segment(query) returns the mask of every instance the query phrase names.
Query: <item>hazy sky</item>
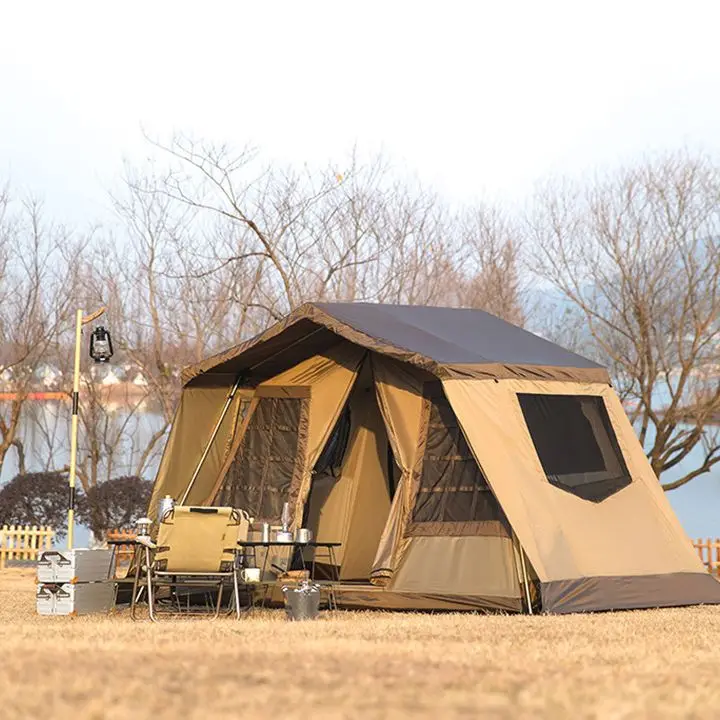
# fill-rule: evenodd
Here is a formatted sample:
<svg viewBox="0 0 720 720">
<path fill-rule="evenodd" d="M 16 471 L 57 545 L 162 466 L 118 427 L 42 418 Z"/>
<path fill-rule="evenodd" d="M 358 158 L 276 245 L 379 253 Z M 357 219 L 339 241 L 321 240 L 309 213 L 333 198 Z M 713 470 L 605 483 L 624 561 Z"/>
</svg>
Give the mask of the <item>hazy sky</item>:
<svg viewBox="0 0 720 720">
<path fill-rule="evenodd" d="M 250 141 L 279 159 L 320 164 L 343 155 L 356 142 L 365 152 L 380 149 L 451 197 L 523 198 L 537 179 L 554 172 L 578 173 L 659 149 L 701 145 L 715 151 L 720 143 L 720 65 L 716 51 L 720 5 L 716 2 L 486 2 L 236 2 L 145 2 L 3 2 L 0 18 L 0 177 L 8 175 L 16 186 L 42 194 L 54 211 L 74 220 L 90 219 L 105 201 L 104 191 L 120 173 L 123 155 L 140 161 L 148 152 L 140 127 L 164 139 L 177 130 L 241 146 Z"/>
<path fill-rule="evenodd" d="M 107 207 L 106 190 L 116 182 L 125 156 L 139 163 L 150 153 L 140 129 L 166 140 L 175 130 L 240 146 L 253 142 L 272 158 L 322 165 L 347 153 L 355 143 L 367 153 L 382 149 L 399 164 L 457 200 L 478 197 L 523 200 L 537 180 L 551 173 L 580 173 L 626 161 L 648 152 L 689 146 L 720 150 L 720 63 L 717 52 L 720 5 L 717 0 L 672 2 L 604 2 L 541 0 L 529 2 L 342 2 L 179 2 L 12 2 L 0 4 L 0 181 L 8 176 L 19 190 L 43 195 L 52 214 L 77 223 L 92 222 Z M 671 496 L 690 534 L 714 533 L 713 479 L 706 476 Z"/>
</svg>

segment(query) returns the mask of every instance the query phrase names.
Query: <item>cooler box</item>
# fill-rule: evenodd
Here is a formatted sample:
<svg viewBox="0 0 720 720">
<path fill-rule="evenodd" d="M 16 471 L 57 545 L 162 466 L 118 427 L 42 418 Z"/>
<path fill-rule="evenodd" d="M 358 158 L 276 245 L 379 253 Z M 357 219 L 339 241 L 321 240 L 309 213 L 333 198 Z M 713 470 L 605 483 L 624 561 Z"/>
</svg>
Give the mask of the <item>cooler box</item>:
<svg viewBox="0 0 720 720">
<path fill-rule="evenodd" d="M 112 549 L 96 549 L 79 548 L 65 551 L 49 550 L 40 553 L 37 564 L 37 579 L 39 583 L 51 583 L 55 584 L 92 582 L 107 579 L 110 575 L 113 553 Z"/>
<path fill-rule="evenodd" d="M 38 585 L 36 595 L 36 604 L 38 615 L 81 615 L 99 612 L 106 613 L 112 608 L 114 599 L 114 586 L 112 582 L 95 582 L 79 584 L 68 583 L 60 584 L 44 584 Z"/>
</svg>

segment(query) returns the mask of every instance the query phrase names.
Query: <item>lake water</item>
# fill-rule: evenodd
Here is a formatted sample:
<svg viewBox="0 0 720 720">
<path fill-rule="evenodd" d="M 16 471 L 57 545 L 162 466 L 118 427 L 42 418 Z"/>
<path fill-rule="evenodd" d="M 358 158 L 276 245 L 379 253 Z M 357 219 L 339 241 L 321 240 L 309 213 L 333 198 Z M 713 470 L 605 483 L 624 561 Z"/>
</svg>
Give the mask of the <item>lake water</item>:
<svg viewBox="0 0 720 720">
<path fill-rule="evenodd" d="M 32 410 L 38 422 L 28 424 L 21 435 L 26 447 L 28 471 L 40 470 L 47 466 L 60 467 L 68 463 L 69 409 L 65 403 L 33 403 Z M 720 467 L 716 466 L 712 472 L 696 478 L 686 485 L 666 494 L 688 535 L 692 538 L 720 536 Z M 147 438 L 161 426 L 161 416 L 150 412 L 141 412 L 129 418 L 127 412 L 118 407 L 110 419 L 111 427 L 124 428 L 114 461 L 113 476 L 132 473 Z M 684 474 L 685 469 L 694 467 L 702 456 L 702 447 L 696 447 L 689 457 L 676 468 L 663 476 L 663 481 L 668 482 Z M 0 474 L 0 483 L 8 482 L 17 472 L 16 457 L 12 449 Z M 162 446 L 158 446 L 158 451 L 149 463 L 144 477 L 154 478 Z M 77 527 L 75 544 L 79 547 L 86 546 L 89 534 L 85 528 Z M 81 427 L 79 435 L 79 444 L 82 449 L 84 439 Z M 52 462 L 48 463 L 52 443 Z M 55 438 L 51 443 L 48 438 Z"/>
</svg>

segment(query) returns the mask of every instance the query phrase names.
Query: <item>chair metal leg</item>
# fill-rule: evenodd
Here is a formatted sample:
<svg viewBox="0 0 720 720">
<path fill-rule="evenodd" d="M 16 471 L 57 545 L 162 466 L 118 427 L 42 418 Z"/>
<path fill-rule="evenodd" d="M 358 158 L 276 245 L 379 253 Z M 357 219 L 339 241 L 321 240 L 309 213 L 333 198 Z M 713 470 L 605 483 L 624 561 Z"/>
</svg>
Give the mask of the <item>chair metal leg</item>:
<svg viewBox="0 0 720 720">
<path fill-rule="evenodd" d="M 219 587 L 216 606 L 215 609 L 215 613 L 212 619 L 214 620 L 219 617 L 222 599 L 223 591 L 223 583 L 222 578 L 219 583 Z"/>
<path fill-rule="evenodd" d="M 238 574 L 237 567 L 234 567 L 233 572 L 234 597 L 236 616 L 239 621 L 241 613 L 240 606 L 239 589 Z"/>
<path fill-rule="evenodd" d="M 147 570 L 146 568 L 147 576 L 147 585 L 148 601 L 149 615 L 152 622 L 157 622 L 154 610 L 154 596 L 152 580 L 152 570 L 150 561 L 149 550 L 146 550 Z"/>
<path fill-rule="evenodd" d="M 141 591 L 138 590 L 141 563 L 140 559 L 136 557 L 136 562 L 135 575 L 133 585 L 131 604 L 130 615 L 132 620 L 136 621 L 136 616 L 135 612 L 138 599 Z"/>
</svg>

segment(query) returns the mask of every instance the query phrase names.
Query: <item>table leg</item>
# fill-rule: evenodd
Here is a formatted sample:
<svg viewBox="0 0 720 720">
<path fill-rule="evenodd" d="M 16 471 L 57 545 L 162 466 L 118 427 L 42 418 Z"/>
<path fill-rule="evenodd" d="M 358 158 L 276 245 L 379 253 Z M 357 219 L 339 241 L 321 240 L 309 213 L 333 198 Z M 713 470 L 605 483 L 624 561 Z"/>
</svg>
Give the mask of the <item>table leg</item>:
<svg viewBox="0 0 720 720">
<path fill-rule="evenodd" d="M 270 555 L 271 548 L 268 544 L 268 546 L 264 546 L 266 550 L 260 577 L 260 582 L 263 587 L 261 604 L 261 608 L 264 609 L 268 593 L 269 587 L 268 583 L 263 580 L 267 571 L 268 562 Z"/>
<path fill-rule="evenodd" d="M 334 549 L 332 546 L 328 546 L 330 562 L 332 568 L 331 572 L 333 576 L 331 579 L 330 593 L 334 607 L 334 611 L 338 609 L 337 603 L 337 599 L 335 591 L 336 584 L 339 584 L 340 580 L 340 572 L 339 567 L 337 564 Z"/>
</svg>

